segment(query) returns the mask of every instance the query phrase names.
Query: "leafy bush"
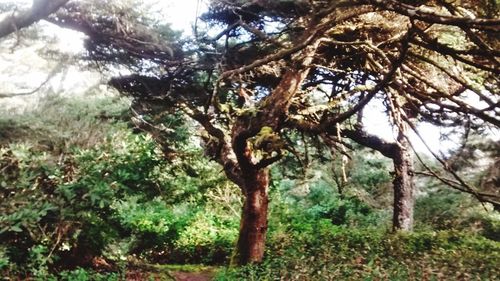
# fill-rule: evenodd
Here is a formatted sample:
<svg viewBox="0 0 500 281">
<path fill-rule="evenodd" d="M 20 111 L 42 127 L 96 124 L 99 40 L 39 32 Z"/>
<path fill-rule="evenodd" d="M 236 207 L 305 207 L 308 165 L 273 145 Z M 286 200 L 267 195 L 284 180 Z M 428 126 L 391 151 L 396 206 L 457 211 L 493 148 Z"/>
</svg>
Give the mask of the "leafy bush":
<svg viewBox="0 0 500 281">
<path fill-rule="evenodd" d="M 101 144 L 106 137 L 127 127 L 126 123 L 121 120 L 128 119 L 127 114 L 130 100 L 116 96 L 94 95 L 90 92 L 86 97 L 63 97 L 56 95 L 49 95 L 43 98 L 40 103 L 29 111 L 13 116 L 0 110 L 0 144 L 6 144 L 20 142 L 28 144 L 38 151 L 44 151 L 55 154 L 65 153 L 73 147 L 88 148 Z"/>
<path fill-rule="evenodd" d="M 65 281 L 114 281 L 123 280 L 120 274 L 114 272 L 106 273 L 96 272 L 92 270 L 80 268 L 75 268 L 77 269 L 71 270 L 63 271 L 58 274 L 58 280 Z"/>
<path fill-rule="evenodd" d="M 27 267 L 33 274 L 49 276 L 54 268 L 74 267 L 78 265 L 91 266 L 93 258 L 102 255 L 109 256 L 114 263 L 123 262 L 123 258 L 131 254 L 139 254 L 143 257 L 154 257 L 160 252 L 173 252 L 176 240 L 197 212 L 202 212 L 206 201 L 205 191 L 225 182 L 224 178 L 211 163 L 199 161 L 202 157 L 199 150 L 191 149 L 185 155 L 186 161 L 166 162 L 151 137 L 120 132 L 111 136 L 101 145 L 91 149 L 73 149 L 72 154 L 66 154 L 62 161 L 54 162 L 51 155 L 32 149 L 27 145 L 0 149 L 1 178 L 0 193 L 0 234 L 2 250 L 2 263 L 10 262 L 21 272 Z M 179 260 L 193 259 L 193 250 L 180 251 Z M 126 245 L 125 253 L 109 245 Z M 227 242 L 212 241 L 216 243 L 223 243 L 226 250 Z M 178 203 L 186 199 L 184 204 Z"/>
<path fill-rule="evenodd" d="M 129 229 L 134 232 L 141 233 L 152 233 L 162 235 L 168 233 L 170 229 L 175 228 L 174 225 L 178 219 L 159 197 L 154 198 L 152 201 L 140 203 L 138 201 L 139 197 L 136 196 L 127 198 L 124 200 L 114 202 L 111 207 L 115 212 L 122 226 Z"/>
<path fill-rule="evenodd" d="M 449 230 L 452 229 L 478 233 L 482 234 L 485 237 L 496 241 L 500 241 L 500 218 L 497 213 L 492 210 L 485 211 L 485 207 L 479 205 L 469 195 L 446 189 L 438 189 L 416 199 L 415 211 L 415 220 L 417 229 Z"/>
<path fill-rule="evenodd" d="M 4 247 L 0 247 L 0 271 L 1 271 L 7 268 L 10 263 L 9 259 L 7 255 L 6 251 Z"/>
<path fill-rule="evenodd" d="M 392 181 L 392 177 L 389 172 L 392 168 L 392 164 L 390 160 L 378 154 L 373 154 L 373 151 L 365 150 L 366 153 L 361 152 L 356 153 L 353 165 L 355 165 L 355 169 L 352 169 L 350 176 L 351 183 L 356 186 L 364 189 L 373 194 L 377 194 L 380 193 L 381 186 L 386 185 Z"/>
<path fill-rule="evenodd" d="M 175 244 L 175 252 L 177 255 L 181 254 L 183 260 L 173 260 L 175 263 L 180 261 L 189 263 L 222 264 L 227 262 L 235 243 L 238 232 L 238 220 L 234 219 L 222 219 L 213 213 L 206 213 L 204 210 L 197 213 L 189 223 L 186 228 L 179 233 L 179 237 Z"/>
<path fill-rule="evenodd" d="M 462 193 L 455 192 L 447 190 L 439 190 L 417 198 L 415 206 L 415 218 L 416 222 L 419 227 L 428 226 L 438 230 L 442 230 L 459 227 L 461 225 L 463 226 L 465 222 L 471 213 L 471 203 L 467 196 Z M 464 205 L 468 205 L 467 211 L 460 211 Z"/>
</svg>

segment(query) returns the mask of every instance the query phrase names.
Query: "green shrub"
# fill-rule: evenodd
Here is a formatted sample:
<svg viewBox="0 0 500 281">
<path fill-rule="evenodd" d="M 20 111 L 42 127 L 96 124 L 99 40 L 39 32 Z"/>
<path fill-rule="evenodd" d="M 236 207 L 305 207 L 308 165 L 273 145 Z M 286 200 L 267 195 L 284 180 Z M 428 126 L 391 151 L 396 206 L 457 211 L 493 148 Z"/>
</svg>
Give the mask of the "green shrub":
<svg viewBox="0 0 500 281">
<path fill-rule="evenodd" d="M 9 256 L 8 255 L 5 246 L 0 245 L 0 272 L 7 271 L 10 264 Z"/>
<path fill-rule="evenodd" d="M 496 280 L 499 276 L 497 265 L 500 255 L 500 244 L 496 242 L 468 233 L 453 231 L 427 232 L 408 234 L 393 234 L 376 229 L 352 229 L 327 224 L 323 222 L 317 228 L 307 232 L 274 233 L 269 240 L 270 245 L 263 263 L 259 265 L 252 265 L 240 268 L 229 268 L 222 271 L 216 276 L 216 280 L 424 280 Z M 284 235 L 290 236 L 284 239 Z"/>
<path fill-rule="evenodd" d="M 493 240 L 497 242 L 500 242 L 500 216 L 497 211 L 497 213 L 492 213 L 485 215 L 478 215 L 478 217 L 473 221 L 479 221 L 481 224 L 482 231 L 481 232 L 482 235 L 487 238 Z"/>
<path fill-rule="evenodd" d="M 92 256 L 106 255 L 118 262 L 128 255 L 140 253 L 145 258 L 153 252 L 174 251 L 174 243 L 195 213 L 203 209 L 208 199 L 205 195 L 207 190 L 219 185 L 226 185 L 226 181 L 213 164 L 203 161 L 199 150 L 191 149 L 185 155 L 186 161 L 167 162 L 151 137 L 122 132 L 110 136 L 106 142 L 92 149 L 74 149 L 64 156 L 65 161 L 54 162 L 51 155 L 33 149 L 29 146 L 14 145 L 0 150 L 1 175 L 0 180 L 0 239 L 0 246 L 4 247 L 2 263 L 10 262 L 20 271 L 29 264 L 39 272 L 45 274 L 52 272 L 52 268 L 79 265 L 88 265 Z M 194 256 L 192 250 L 180 252 L 179 260 L 188 260 Z M 125 251 L 114 249 L 108 245 L 123 245 L 128 240 Z M 227 242 L 219 242 L 225 246 L 216 246 L 225 249 Z M 46 263 L 42 263 L 44 255 L 47 259 Z M 44 247 L 48 251 L 38 251 Z"/>
<path fill-rule="evenodd" d="M 238 232 L 238 220 L 232 220 L 222 219 L 212 213 L 206 213 L 204 209 L 195 215 L 185 228 L 179 233 L 179 237 L 175 243 L 175 253 L 180 254 L 183 258 L 175 262 L 193 263 L 220 264 L 227 262 L 233 249 Z"/>
<path fill-rule="evenodd" d="M 129 229 L 134 233 L 151 233 L 159 235 L 164 235 L 172 229 L 174 229 L 178 219 L 173 213 L 159 197 L 154 198 L 152 201 L 140 203 L 138 202 L 139 198 L 135 196 L 126 198 L 123 200 L 113 202 L 111 207 L 115 212 L 122 226 Z"/>
<path fill-rule="evenodd" d="M 471 196 L 458 192 L 446 189 L 438 189 L 416 199 L 415 211 L 416 230 L 448 230 L 452 229 L 478 233 L 491 240 L 500 241 L 500 217 L 494 210 L 487 210 L 476 202 Z"/>
<path fill-rule="evenodd" d="M 59 273 L 59 276 L 58 280 L 65 281 L 114 281 L 123 280 L 120 278 L 120 274 L 112 272 L 110 273 L 101 273 L 81 268 L 76 268 L 76 269 Z"/>
<path fill-rule="evenodd" d="M 437 230 L 442 230 L 464 226 L 470 215 L 472 205 L 467 196 L 462 193 L 446 190 L 439 190 L 417 198 L 415 206 L 415 220 L 418 227 L 429 226 Z M 467 207 L 465 210 L 462 208 Z"/>
</svg>

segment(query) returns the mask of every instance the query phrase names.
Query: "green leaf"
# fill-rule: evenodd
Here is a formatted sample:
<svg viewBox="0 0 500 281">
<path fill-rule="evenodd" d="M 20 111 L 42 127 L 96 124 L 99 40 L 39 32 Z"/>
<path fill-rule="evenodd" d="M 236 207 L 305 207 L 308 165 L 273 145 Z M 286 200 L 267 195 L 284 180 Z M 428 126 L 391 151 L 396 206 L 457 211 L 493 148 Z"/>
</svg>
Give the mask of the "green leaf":
<svg viewBox="0 0 500 281">
<path fill-rule="evenodd" d="M 24 231 L 18 226 L 17 225 L 13 226 L 9 229 L 15 232 L 20 232 Z"/>
</svg>

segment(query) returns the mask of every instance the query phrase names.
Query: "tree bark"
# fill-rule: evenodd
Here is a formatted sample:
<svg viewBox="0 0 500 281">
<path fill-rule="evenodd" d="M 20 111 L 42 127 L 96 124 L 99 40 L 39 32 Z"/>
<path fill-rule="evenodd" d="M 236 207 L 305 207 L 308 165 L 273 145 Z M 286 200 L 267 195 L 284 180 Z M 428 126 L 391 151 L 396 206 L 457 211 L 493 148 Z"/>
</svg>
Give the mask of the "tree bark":
<svg viewBox="0 0 500 281">
<path fill-rule="evenodd" d="M 411 231 L 413 227 L 414 199 L 414 191 L 415 189 L 413 179 L 413 169 L 412 158 L 409 149 L 409 143 L 405 135 L 406 128 L 402 128 L 398 135 L 398 144 L 396 147 L 393 158 L 395 177 L 393 181 L 394 195 L 393 222 L 393 231 Z M 406 124 L 401 126 L 406 127 Z"/>
<path fill-rule="evenodd" d="M 268 169 L 259 169 L 244 174 L 244 192 L 245 199 L 241 216 L 239 236 L 236 249 L 231 261 L 231 265 L 243 265 L 251 263 L 257 263 L 261 262 L 264 256 L 265 245 L 267 230 L 268 196 L 269 174 Z"/>
</svg>

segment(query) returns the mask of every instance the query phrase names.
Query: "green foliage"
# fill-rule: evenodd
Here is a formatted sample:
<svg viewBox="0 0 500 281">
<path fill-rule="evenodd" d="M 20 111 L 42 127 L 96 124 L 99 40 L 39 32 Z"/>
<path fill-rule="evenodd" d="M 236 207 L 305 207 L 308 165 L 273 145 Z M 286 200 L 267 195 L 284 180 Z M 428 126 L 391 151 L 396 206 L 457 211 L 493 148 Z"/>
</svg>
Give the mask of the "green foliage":
<svg viewBox="0 0 500 281">
<path fill-rule="evenodd" d="M 212 199 L 205 197 L 205 191 L 219 185 L 226 185 L 226 181 L 214 163 L 204 160 L 199 148 L 184 144 L 183 159 L 168 162 L 150 137 L 117 130 L 92 148 L 75 148 L 65 151 L 58 159 L 28 144 L 12 145 L 0 149 L 0 197 L 0 226 L 1 270 L 9 270 L 11 274 L 27 272 L 42 279 L 52 277 L 54 268 L 70 268 L 76 265 L 88 266 L 92 257 L 104 256 L 117 266 L 125 261 L 129 255 L 139 253 L 142 258 L 158 258 L 158 253 L 178 252 L 177 260 L 182 261 L 193 258 L 192 249 L 179 250 L 174 247 L 175 242 L 185 228 L 200 221 L 190 219 L 197 213 L 203 213 L 204 204 Z M 218 261 L 224 260 L 232 243 L 224 235 L 224 242 L 210 241 L 224 245 L 222 250 L 218 252 Z M 87 279 L 85 271 L 68 273 L 67 278 Z M 187 141 L 187 132 L 181 127 L 178 136 L 183 143 Z M 214 247 L 208 242 L 203 245 L 206 249 Z M 208 257 L 204 260 L 208 262 L 215 260 Z"/>
<path fill-rule="evenodd" d="M 285 179 L 280 181 L 271 194 L 272 199 L 271 210 L 272 215 L 271 221 L 280 221 L 275 225 L 285 225 L 292 228 L 310 228 L 310 224 L 314 224 L 317 220 L 325 220 L 335 225 L 342 225 L 354 227 L 380 225 L 384 225 L 388 221 L 387 212 L 375 209 L 362 200 L 353 192 L 343 195 L 339 194 L 335 185 L 331 180 L 324 176 L 325 171 L 318 169 L 312 177 L 305 182 L 300 179 L 295 180 Z M 270 227 L 274 227 L 271 222 Z"/>
<path fill-rule="evenodd" d="M 474 233 L 478 233 L 487 238 L 496 241 L 500 241 L 500 218 L 497 212 L 493 211 L 489 205 L 481 206 L 469 195 L 447 189 L 439 188 L 417 198 L 415 206 L 415 222 L 417 230 L 447 230 L 452 229 Z"/>
<path fill-rule="evenodd" d="M 467 279 L 495 280 L 499 275 L 496 262 L 500 256 L 500 245 L 488 239 L 466 233 L 452 231 L 426 232 L 411 234 L 393 234 L 373 228 L 363 229 L 364 228 L 352 229 L 320 223 L 315 229 L 297 232 L 281 233 L 277 236 L 272 236 L 270 240 L 270 248 L 266 253 L 266 260 L 260 265 L 252 265 L 237 269 L 231 268 L 220 272 L 215 280 L 382 280 L 448 280 Z"/>
<path fill-rule="evenodd" d="M 223 219 L 213 213 L 199 212 L 192 218 L 187 227 L 179 233 L 179 238 L 175 243 L 176 253 L 183 253 L 187 262 L 203 263 L 226 262 L 232 250 L 237 236 L 238 228 L 238 222 L 237 218 L 229 219 Z"/>
<path fill-rule="evenodd" d="M 478 219 L 475 221 L 479 221 L 481 224 L 482 231 L 481 232 L 482 235 L 487 238 L 495 241 L 500 242 L 500 217 L 498 213 L 490 214 L 492 213 L 488 214 L 482 214 L 478 215 Z"/>
<path fill-rule="evenodd" d="M 64 281 L 116 281 L 121 280 L 119 275 L 116 273 L 103 273 L 95 272 L 91 270 L 87 270 L 82 268 L 78 268 L 73 270 L 68 271 L 64 271 L 59 274 L 59 280 Z"/>
<path fill-rule="evenodd" d="M 435 229 L 442 230 L 458 227 L 465 224 L 471 214 L 470 208 L 472 204 L 466 195 L 456 192 L 445 190 L 439 190 L 418 198 L 415 207 L 415 219 L 417 224 L 423 226 L 430 226 Z M 469 211 L 458 211 L 464 205 L 469 207 Z"/>
<path fill-rule="evenodd" d="M 38 280 L 42 280 L 50 276 L 49 271 L 49 266 L 52 261 L 50 256 L 49 251 L 46 246 L 40 245 L 35 245 L 30 249 L 29 254 L 28 266 L 30 270 L 31 275 Z"/>
<path fill-rule="evenodd" d="M 1 271 L 8 267 L 10 263 L 8 255 L 7 256 L 6 250 L 2 245 L 0 248 L 0 271 Z"/>
<path fill-rule="evenodd" d="M 354 163 L 355 167 L 350 174 L 350 179 L 353 185 L 364 188 L 369 192 L 373 194 L 379 192 L 379 189 L 384 185 L 386 185 L 391 182 L 392 178 L 389 171 L 392 169 L 392 163 L 387 159 L 380 156 L 375 155 L 368 153 L 357 153 L 355 158 L 356 163 Z"/>
<path fill-rule="evenodd" d="M 171 229 L 176 227 L 174 225 L 177 219 L 173 213 L 159 197 L 154 198 L 152 201 L 141 203 L 138 202 L 138 197 L 131 197 L 121 201 L 115 201 L 111 207 L 115 212 L 123 227 L 131 229 L 135 232 L 144 233 L 152 233 L 161 235 L 166 233 Z"/>
<path fill-rule="evenodd" d="M 126 127 L 125 122 L 120 122 L 126 116 L 129 102 L 127 99 L 114 96 L 94 96 L 90 91 L 86 97 L 61 97 L 57 95 L 49 95 L 43 98 L 39 104 L 29 111 L 13 116 L 9 113 L 0 111 L 0 144 L 23 142 L 37 150 L 57 154 L 64 152 L 73 147 L 88 148 L 96 146 L 103 141 L 105 137 Z"/>
</svg>

